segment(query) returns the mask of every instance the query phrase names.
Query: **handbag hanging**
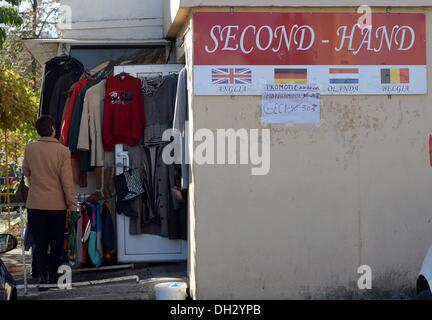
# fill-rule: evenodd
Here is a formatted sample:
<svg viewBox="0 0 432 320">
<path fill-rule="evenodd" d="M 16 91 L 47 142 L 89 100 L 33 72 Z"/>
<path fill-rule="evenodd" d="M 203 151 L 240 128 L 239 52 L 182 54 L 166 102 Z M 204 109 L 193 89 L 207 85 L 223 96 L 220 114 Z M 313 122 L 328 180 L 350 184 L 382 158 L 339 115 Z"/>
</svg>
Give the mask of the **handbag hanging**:
<svg viewBox="0 0 432 320">
<path fill-rule="evenodd" d="M 26 203 L 28 195 L 29 189 L 26 185 L 24 179 L 24 175 L 22 175 L 18 188 L 15 194 L 15 202 L 18 203 Z"/>
<path fill-rule="evenodd" d="M 144 189 L 142 183 L 140 179 L 140 175 L 138 169 L 131 169 L 121 174 L 114 177 L 114 182 L 116 190 L 118 196 L 118 200 L 122 201 L 126 201 L 138 197 L 144 193 Z"/>
</svg>

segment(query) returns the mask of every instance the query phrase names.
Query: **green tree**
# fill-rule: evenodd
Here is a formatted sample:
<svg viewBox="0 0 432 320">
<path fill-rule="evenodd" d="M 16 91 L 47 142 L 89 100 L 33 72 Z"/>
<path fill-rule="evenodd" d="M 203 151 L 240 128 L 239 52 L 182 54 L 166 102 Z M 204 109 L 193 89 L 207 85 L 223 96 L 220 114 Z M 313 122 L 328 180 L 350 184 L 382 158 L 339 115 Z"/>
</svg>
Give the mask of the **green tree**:
<svg viewBox="0 0 432 320">
<path fill-rule="evenodd" d="M 18 7 L 22 0 L 5 0 L 0 2 L 0 48 L 1 48 L 6 38 L 7 34 L 4 26 L 8 26 L 19 27 L 23 23 L 23 19 L 19 13 Z"/>
<path fill-rule="evenodd" d="M 5 157 L 7 153 L 10 162 L 18 164 L 26 144 L 37 137 L 33 125 L 37 115 L 38 100 L 42 73 L 42 68 L 23 44 L 22 38 L 57 37 L 56 24 L 58 16 L 59 0 L 20 0 L 18 1 L 9 1 L 9 9 L 13 4 L 19 7 L 21 20 L 21 24 L 8 24 L 4 29 L 7 36 L 0 51 L 0 155 L 3 169 L 5 162 Z M 14 7 L 14 12 L 17 13 L 17 7 Z"/>
<path fill-rule="evenodd" d="M 2 49 L 0 49 L 0 65 L 16 71 L 22 76 L 31 80 L 33 91 L 38 92 L 42 76 L 42 68 L 23 44 L 22 39 L 31 38 L 53 38 L 57 37 L 56 23 L 58 18 L 59 2 L 56 0 L 21 0 L 20 12 L 23 22 L 19 27 L 10 27 L 6 29 L 7 37 Z"/>
<path fill-rule="evenodd" d="M 37 97 L 32 90 L 29 80 L 25 79 L 13 71 L 0 66 L 0 138 L 1 144 L 0 153 L 2 154 L 1 161 L 2 168 L 8 167 L 11 162 L 18 162 L 19 158 L 22 157 L 22 152 L 26 144 L 36 136 L 33 128 L 35 119 L 37 112 L 38 101 Z"/>
</svg>

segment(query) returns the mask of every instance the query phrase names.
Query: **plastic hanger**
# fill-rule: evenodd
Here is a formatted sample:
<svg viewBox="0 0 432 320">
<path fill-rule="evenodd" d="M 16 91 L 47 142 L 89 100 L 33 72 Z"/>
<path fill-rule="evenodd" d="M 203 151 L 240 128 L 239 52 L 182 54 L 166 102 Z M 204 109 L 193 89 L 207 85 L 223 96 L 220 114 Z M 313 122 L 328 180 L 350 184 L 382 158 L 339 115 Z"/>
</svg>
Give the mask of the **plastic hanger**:
<svg viewBox="0 0 432 320">
<path fill-rule="evenodd" d="M 124 69 L 124 67 L 122 71 L 119 75 L 122 81 L 123 79 L 124 81 L 125 77 L 129 74 L 125 72 Z"/>
</svg>

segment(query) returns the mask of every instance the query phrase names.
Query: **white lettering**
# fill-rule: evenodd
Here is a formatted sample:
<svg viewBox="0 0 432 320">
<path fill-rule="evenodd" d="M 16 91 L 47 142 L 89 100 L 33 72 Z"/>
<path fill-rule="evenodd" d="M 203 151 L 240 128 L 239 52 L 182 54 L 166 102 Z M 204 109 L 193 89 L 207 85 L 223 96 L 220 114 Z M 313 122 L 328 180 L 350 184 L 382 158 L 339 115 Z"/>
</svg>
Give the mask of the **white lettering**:
<svg viewBox="0 0 432 320">
<path fill-rule="evenodd" d="M 285 45 L 288 50 L 290 50 L 291 46 L 291 43 L 293 35 L 294 30 L 298 28 L 298 25 L 294 25 L 291 29 L 290 35 L 288 39 L 288 37 L 285 26 L 280 26 L 275 29 L 274 36 L 276 40 L 278 37 L 277 33 L 279 29 L 280 31 L 280 38 L 279 43 L 277 48 L 272 48 L 273 52 L 279 52 L 281 48 L 282 44 L 282 41 L 285 40 Z"/>
<path fill-rule="evenodd" d="M 253 50 L 253 46 L 249 49 L 251 50 L 246 50 L 245 47 L 244 40 L 246 33 L 249 28 L 252 28 L 255 36 L 256 32 L 256 27 L 253 25 L 248 25 L 243 31 L 240 38 L 240 47 L 241 51 L 245 54 L 250 54 Z"/>
<path fill-rule="evenodd" d="M 395 39 L 397 45 L 401 44 L 397 50 L 404 51 L 410 50 L 413 46 L 415 42 L 415 34 L 414 29 L 408 26 L 403 26 L 399 28 L 400 29 L 396 32 Z M 407 30 L 411 35 L 411 41 L 409 45 L 405 47 L 403 46 L 405 42 L 405 38 Z M 402 33 L 400 41 L 397 41 L 398 34 L 401 32 Z"/>
<path fill-rule="evenodd" d="M 215 53 L 219 46 L 218 41 L 218 39 L 215 34 L 215 30 L 219 29 L 219 35 L 221 32 L 221 27 L 220 25 L 216 25 L 214 26 L 213 26 L 210 32 L 210 36 L 214 42 L 214 47 L 213 49 L 209 49 L 209 48 L 206 44 L 205 49 L 205 51 L 208 53 Z"/>
<path fill-rule="evenodd" d="M 258 31 L 256 35 L 256 43 L 259 50 L 264 51 L 268 50 L 271 46 L 273 41 L 273 33 L 271 27 L 267 25 L 263 25 Z M 267 44 L 264 48 L 261 44 L 261 33 L 263 29 L 267 30 L 269 38 Z"/>
<path fill-rule="evenodd" d="M 226 31 L 226 35 L 224 48 L 223 46 L 222 51 L 235 51 L 238 49 L 238 45 L 237 44 L 233 47 L 229 47 L 229 43 L 231 39 L 234 40 L 235 40 L 236 36 L 234 35 L 232 35 L 232 30 L 238 30 L 239 28 L 239 26 L 225 26 L 222 30 L 220 36 L 220 40 L 223 41 L 223 36 L 225 29 Z"/>
<path fill-rule="evenodd" d="M 376 36 L 377 40 L 379 37 L 379 33 L 381 30 L 381 38 L 380 45 L 379 47 L 374 49 L 375 52 L 380 52 L 383 46 L 384 39 L 386 42 L 388 50 L 391 50 L 393 39 L 395 32 L 400 27 L 397 25 L 393 27 L 391 32 L 390 39 L 389 37 L 387 27 L 385 26 L 378 27 L 376 31 Z"/>
<path fill-rule="evenodd" d="M 307 25 L 303 25 L 297 29 L 294 35 L 294 40 L 295 44 L 300 44 L 297 48 L 297 50 L 301 51 L 305 51 L 310 49 L 313 45 L 315 40 L 315 33 L 312 27 L 311 27 Z M 310 37 L 310 41 L 308 46 L 304 47 L 305 37 L 307 31 L 309 31 Z M 299 42 L 296 41 L 298 31 L 299 32 L 301 32 L 301 37 Z"/>
<path fill-rule="evenodd" d="M 364 35 L 358 48 L 353 53 L 354 55 L 358 54 L 363 47 L 363 45 L 367 44 L 367 50 L 371 51 L 373 50 L 371 47 L 371 29 L 365 28 L 366 29 L 362 29 L 361 33 L 364 34 Z"/>
<path fill-rule="evenodd" d="M 342 29 L 342 34 L 339 48 L 335 48 L 336 51 L 341 51 L 345 46 L 345 40 L 349 40 L 348 46 L 348 50 L 350 51 L 354 51 L 353 47 L 352 49 L 353 37 L 354 30 L 357 26 L 358 25 L 354 25 L 353 27 L 350 35 L 347 35 L 347 26 L 342 26 L 338 28 L 337 32 L 337 36 L 339 36 L 341 35 L 341 31 Z"/>
</svg>

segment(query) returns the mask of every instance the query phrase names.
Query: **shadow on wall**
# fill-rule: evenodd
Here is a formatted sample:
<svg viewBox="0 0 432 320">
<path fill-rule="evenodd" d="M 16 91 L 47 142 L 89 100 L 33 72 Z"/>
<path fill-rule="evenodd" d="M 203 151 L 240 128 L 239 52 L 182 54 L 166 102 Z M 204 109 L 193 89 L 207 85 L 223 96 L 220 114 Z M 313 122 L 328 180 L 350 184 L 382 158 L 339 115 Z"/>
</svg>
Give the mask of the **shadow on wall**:
<svg viewBox="0 0 432 320">
<path fill-rule="evenodd" d="M 412 282 L 407 273 L 392 270 L 376 276 L 376 277 L 373 281 L 372 289 L 368 290 L 359 290 L 356 282 L 351 282 L 348 287 L 341 286 L 339 287 L 312 288 L 303 288 L 301 295 L 306 299 L 345 300 L 411 300 L 416 299 L 416 283 L 415 278 Z"/>
</svg>

